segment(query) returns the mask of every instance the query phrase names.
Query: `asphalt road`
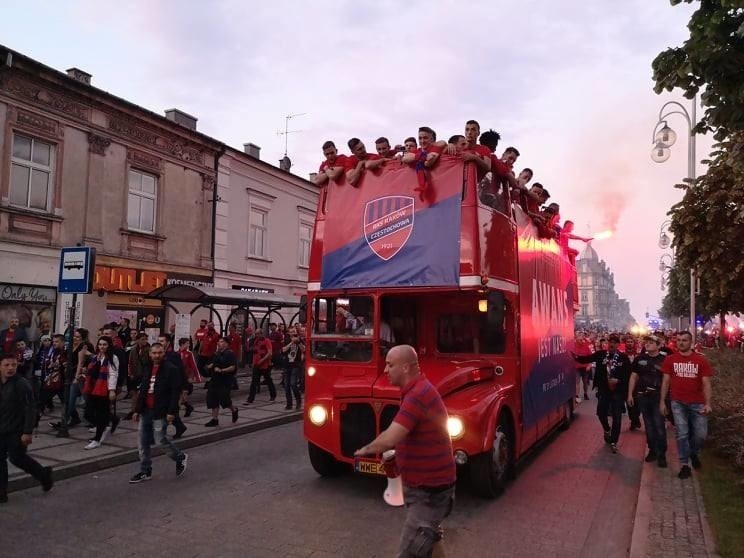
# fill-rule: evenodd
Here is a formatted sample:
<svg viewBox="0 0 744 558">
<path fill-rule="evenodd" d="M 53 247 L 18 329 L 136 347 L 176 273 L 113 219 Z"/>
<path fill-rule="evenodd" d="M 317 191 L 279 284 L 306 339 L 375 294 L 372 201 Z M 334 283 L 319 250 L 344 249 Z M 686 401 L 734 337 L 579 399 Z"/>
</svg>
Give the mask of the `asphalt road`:
<svg viewBox="0 0 744 558">
<path fill-rule="evenodd" d="M 315 474 L 308 461 L 299 422 L 189 450 L 189 467 L 183 478 L 176 480 L 174 464 L 166 456 L 155 459 L 153 480 L 136 485 L 127 484 L 130 476 L 138 470 L 132 464 L 60 482 L 46 495 L 38 487 L 10 494 L 10 502 L 0 507 L 0 556 L 117 556 L 207 557 L 226 556 L 255 557 L 356 557 L 393 556 L 405 510 L 388 507 L 382 500 L 385 479 L 351 475 L 336 479 L 322 479 Z M 601 440 L 601 431 L 589 404 L 583 404 L 570 430 L 555 436 L 520 467 L 518 477 L 503 496 L 493 501 L 480 500 L 459 489 L 454 513 L 445 524 L 446 556 L 626 557 L 630 543 L 643 455 L 643 433 L 628 433 L 624 424 L 620 455 L 612 455 Z"/>
</svg>

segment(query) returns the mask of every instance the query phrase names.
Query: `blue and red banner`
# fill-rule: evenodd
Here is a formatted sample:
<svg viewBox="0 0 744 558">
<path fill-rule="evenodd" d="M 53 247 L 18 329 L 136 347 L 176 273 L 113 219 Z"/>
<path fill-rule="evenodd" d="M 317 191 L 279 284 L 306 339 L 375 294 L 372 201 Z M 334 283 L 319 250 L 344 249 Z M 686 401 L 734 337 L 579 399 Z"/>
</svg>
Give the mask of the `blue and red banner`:
<svg viewBox="0 0 744 558">
<path fill-rule="evenodd" d="M 448 286 L 459 285 L 461 199 L 463 183 L 463 161 L 443 156 L 431 173 L 431 186 L 425 195 L 419 195 L 416 171 L 395 161 L 388 162 L 380 172 L 367 171 L 356 188 L 346 184 L 330 184 L 326 203 L 324 245 L 321 281 L 321 289 L 365 288 L 370 287 Z"/>
</svg>

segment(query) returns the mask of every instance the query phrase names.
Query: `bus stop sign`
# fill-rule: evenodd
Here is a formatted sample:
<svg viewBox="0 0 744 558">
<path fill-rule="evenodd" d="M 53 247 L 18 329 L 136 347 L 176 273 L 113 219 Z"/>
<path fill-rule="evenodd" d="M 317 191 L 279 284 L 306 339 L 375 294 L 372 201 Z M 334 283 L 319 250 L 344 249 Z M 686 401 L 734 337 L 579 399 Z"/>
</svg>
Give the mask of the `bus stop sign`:
<svg viewBox="0 0 744 558">
<path fill-rule="evenodd" d="M 58 286 L 58 292 L 63 293 L 71 293 L 86 294 L 91 293 L 94 281 L 95 260 L 96 248 L 84 247 L 71 247 L 61 249 Z"/>
</svg>

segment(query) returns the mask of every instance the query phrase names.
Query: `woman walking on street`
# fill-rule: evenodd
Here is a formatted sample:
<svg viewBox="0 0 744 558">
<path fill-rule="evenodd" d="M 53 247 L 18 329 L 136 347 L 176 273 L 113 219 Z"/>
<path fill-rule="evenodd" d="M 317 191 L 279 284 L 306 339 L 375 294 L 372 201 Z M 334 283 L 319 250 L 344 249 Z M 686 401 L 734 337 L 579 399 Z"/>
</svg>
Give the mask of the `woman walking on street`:
<svg viewBox="0 0 744 558">
<path fill-rule="evenodd" d="M 86 402 L 85 417 L 96 429 L 94 438 L 86 445 L 84 449 L 94 449 L 100 447 L 106 436 L 111 418 L 111 404 L 116 398 L 116 391 L 119 366 L 119 360 L 113 353 L 113 343 L 109 337 L 102 337 L 98 339 L 96 355 L 88 362 L 84 373 L 85 377 L 83 392 L 86 396 Z"/>
</svg>

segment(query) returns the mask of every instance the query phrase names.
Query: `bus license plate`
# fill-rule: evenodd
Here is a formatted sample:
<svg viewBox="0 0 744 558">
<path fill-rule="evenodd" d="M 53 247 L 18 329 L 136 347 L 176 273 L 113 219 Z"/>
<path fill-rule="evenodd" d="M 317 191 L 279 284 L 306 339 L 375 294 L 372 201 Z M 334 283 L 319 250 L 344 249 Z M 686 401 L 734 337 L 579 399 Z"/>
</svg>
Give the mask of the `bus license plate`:
<svg viewBox="0 0 744 558">
<path fill-rule="evenodd" d="M 381 475 L 385 475 L 385 470 L 381 463 L 377 461 L 356 460 L 354 466 L 355 472 L 369 474 Z"/>
</svg>

